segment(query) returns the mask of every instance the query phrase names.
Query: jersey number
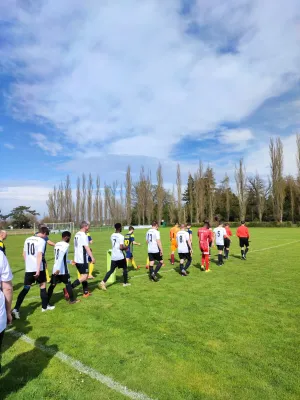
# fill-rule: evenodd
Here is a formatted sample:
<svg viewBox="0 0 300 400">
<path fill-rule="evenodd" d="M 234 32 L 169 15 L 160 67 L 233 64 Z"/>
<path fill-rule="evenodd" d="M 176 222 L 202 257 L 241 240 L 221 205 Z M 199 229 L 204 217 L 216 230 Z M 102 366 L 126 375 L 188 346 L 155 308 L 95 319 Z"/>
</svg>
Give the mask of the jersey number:
<svg viewBox="0 0 300 400">
<path fill-rule="evenodd" d="M 116 241 L 118 240 L 114 239 L 113 240 L 114 244 L 113 242 L 113 247 L 115 247 L 116 243 Z"/>
<path fill-rule="evenodd" d="M 59 254 L 60 250 L 58 249 L 56 249 L 55 252 L 55 259 L 58 260 L 59 256 Z"/>
<path fill-rule="evenodd" d="M 35 255 L 35 248 L 34 243 L 30 244 L 29 242 L 27 245 L 27 251 L 28 255 Z"/>
<path fill-rule="evenodd" d="M 218 237 L 220 237 L 220 231 L 218 231 L 217 234 Z"/>
<path fill-rule="evenodd" d="M 152 234 L 148 234 L 148 242 L 152 242 Z"/>
<path fill-rule="evenodd" d="M 75 237 L 74 240 L 74 244 L 77 249 L 78 246 L 78 237 Z"/>
<path fill-rule="evenodd" d="M 181 236 L 179 236 L 179 242 L 182 243 L 183 241 L 183 237 Z"/>
</svg>

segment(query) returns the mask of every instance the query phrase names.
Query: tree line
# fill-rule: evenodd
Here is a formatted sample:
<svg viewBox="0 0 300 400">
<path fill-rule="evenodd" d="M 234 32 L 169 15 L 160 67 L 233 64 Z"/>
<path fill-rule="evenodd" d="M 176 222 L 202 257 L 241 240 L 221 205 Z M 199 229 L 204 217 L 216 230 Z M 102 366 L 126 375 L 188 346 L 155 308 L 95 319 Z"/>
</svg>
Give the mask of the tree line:
<svg viewBox="0 0 300 400">
<path fill-rule="evenodd" d="M 115 181 L 108 186 L 105 182 L 102 188 L 100 177 L 83 174 L 77 178 L 75 195 L 73 195 L 71 181 L 69 176 L 49 193 L 47 204 L 48 210 L 47 220 L 55 222 L 66 222 L 75 221 L 77 225 L 83 219 L 87 219 L 94 225 L 111 225 L 117 220 L 127 224 L 149 224 L 154 218 L 159 221 L 163 219 L 172 224 L 178 221 L 186 221 L 197 224 L 206 219 L 212 221 L 216 215 L 227 221 L 247 220 L 252 221 L 275 221 L 279 223 L 283 221 L 290 221 L 294 222 L 300 220 L 300 135 L 296 135 L 296 154 L 297 172 L 296 176 L 284 176 L 283 144 L 280 138 L 270 139 L 269 149 L 270 163 L 270 175 L 266 178 L 258 172 L 254 175 L 248 176 L 244 160 L 240 159 L 235 168 L 234 179 L 232 183 L 227 173 L 220 182 L 216 181 L 214 169 L 210 166 L 204 166 L 201 160 L 195 173 L 189 175 L 185 186 L 182 181 L 180 164 L 177 165 L 176 176 L 176 182 L 171 190 L 164 187 L 163 171 L 161 164 L 157 166 L 155 184 L 150 171 L 141 166 L 138 180 L 133 181 L 130 165 L 127 169 L 125 182 Z"/>
</svg>

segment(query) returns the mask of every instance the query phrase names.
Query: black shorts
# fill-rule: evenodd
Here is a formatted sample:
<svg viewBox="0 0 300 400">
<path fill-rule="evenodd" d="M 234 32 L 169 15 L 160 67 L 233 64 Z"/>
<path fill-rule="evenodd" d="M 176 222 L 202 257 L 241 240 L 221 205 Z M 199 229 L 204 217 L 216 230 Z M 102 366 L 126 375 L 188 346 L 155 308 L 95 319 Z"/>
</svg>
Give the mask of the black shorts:
<svg viewBox="0 0 300 400">
<path fill-rule="evenodd" d="M 88 274 L 88 264 L 86 263 L 80 264 L 82 263 L 76 263 L 76 267 L 79 273 L 82 275 Z"/>
<path fill-rule="evenodd" d="M 29 286 L 35 283 L 41 284 L 47 282 L 45 270 L 41 271 L 40 272 L 38 279 L 33 276 L 37 273 L 35 272 L 25 272 L 24 283 L 25 286 Z"/>
<path fill-rule="evenodd" d="M 182 260 L 186 260 L 190 261 L 191 260 L 191 256 L 190 252 L 188 253 L 178 253 L 178 255 L 181 261 Z"/>
<path fill-rule="evenodd" d="M 230 239 L 228 238 L 224 238 L 224 244 L 225 248 L 229 248 L 231 243 Z"/>
<path fill-rule="evenodd" d="M 52 274 L 51 279 L 51 284 L 54 285 L 61 283 L 68 284 L 66 283 L 70 282 L 70 276 L 69 274 L 65 274 L 59 275 Z"/>
<path fill-rule="evenodd" d="M 115 269 L 118 268 L 127 268 L 126 258 L 125 260 L 125 258 L 120 260 L 114 261 L 116 260 L 111 260 L 111 268 Z"/>
<path fill-rule="evenodd" d="M 217 245 L 217 249 L 220 251 L 224 249 L 224 245 Z"/>
<path fill-rule="evenodd" d="M 239 238 L 240 246 L 241 248 L 245 246 L 248 247 L 249 247 L 249 239 L 244 237 L 245 238 Z"/>
<path fill-rule="evenodd" d="M 162 261 L 163 258 L 162 257 L 159 252 L 157 253 L 148 253 L 149 260 L 150 262 L 153 261 L 158 261 L 158 262 Z"/>
<path fill-rule="evenodd" d="M 211 249 L 212 246 L 212 242 L 209 242 L 209 246 Z"/>
</svg>

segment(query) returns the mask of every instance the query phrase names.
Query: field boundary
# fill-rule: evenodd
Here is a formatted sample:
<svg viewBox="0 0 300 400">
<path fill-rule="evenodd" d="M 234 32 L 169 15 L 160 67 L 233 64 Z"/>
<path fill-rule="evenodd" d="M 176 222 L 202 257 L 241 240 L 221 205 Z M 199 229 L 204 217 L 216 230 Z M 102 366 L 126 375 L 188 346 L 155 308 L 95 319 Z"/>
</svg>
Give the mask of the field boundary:
<svg viewBox="0 0 300 400">
<path fill-rule="evenodd" d="M 67 365 L 86 375 L 87 375 L 91 378 L 96 380 L 111 389 L 133 400 L 155 400 L 141 392 L 136 392 L 131 390 L 125 386 L 119 383 L 108 376 L 100 373 L 94 369 L 85 365 L 78 360 L 60 351 L 56 352 L 52 349 L 36 342 L 36 341 L 29 337 L 24 334 L 12 329 L 7 331 L 6 332 L 19 339 L 35 347 L 44 353 L 49 354 L 58 359 Z"/>
</svg>

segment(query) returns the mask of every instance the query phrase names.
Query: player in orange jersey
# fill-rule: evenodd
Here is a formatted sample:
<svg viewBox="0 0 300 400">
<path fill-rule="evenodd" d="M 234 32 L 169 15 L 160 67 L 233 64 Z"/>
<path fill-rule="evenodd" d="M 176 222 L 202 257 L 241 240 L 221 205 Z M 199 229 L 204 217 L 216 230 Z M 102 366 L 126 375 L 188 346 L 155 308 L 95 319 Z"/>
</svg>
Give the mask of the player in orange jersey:
<svg viewBox="0 0 300 400">
<path fill-rule="evenodd" d="M 229 257 L 229 250 L 231 242 L 231 238 L 232 234 L 229 224 L 230 223 L 225 223 L 224 225 L 224 229 L 225 227 L 227 237 L 225 238 L 224 239 L 224 255 L 225 259 L 228 259 Z"/>
<path fill-rule="evenodd" d="M 201 266 L 201 270 L 204 271 L 209 272 L 210 259 L 209 255 L 210 249 L 210 244 L 213 240 L 213 234 L 211 230 L 210 229 L 210 225 L 208 221 L 205 221 L 203 227 L 198 230 L 199 246 L 200 250 L 202 254 Z"/>
<path fill-rule="evenodd" d="M 178 246 L 177 245 L 176 236 L 177 234 L 180 230 L 178 222 L 177 222 L 174 227 L 171 228 L 170 231 L 171 252 L 171 264 L 174 265 L 175 257 L 174 255 L 176 250 Z"/>
<path fill-rule="evenodd" d="M 241 258 L 244 260 L 246 260 L 246 256 L 248 252 L 249 248 L 249 240 L 250 236 L 248 228 L 245 225 L 245 221 L 241 221 L 241 225 L 237 230 L 236 234 L 239 239 L 239 243 L 241 248 Z"/>
</svg>

